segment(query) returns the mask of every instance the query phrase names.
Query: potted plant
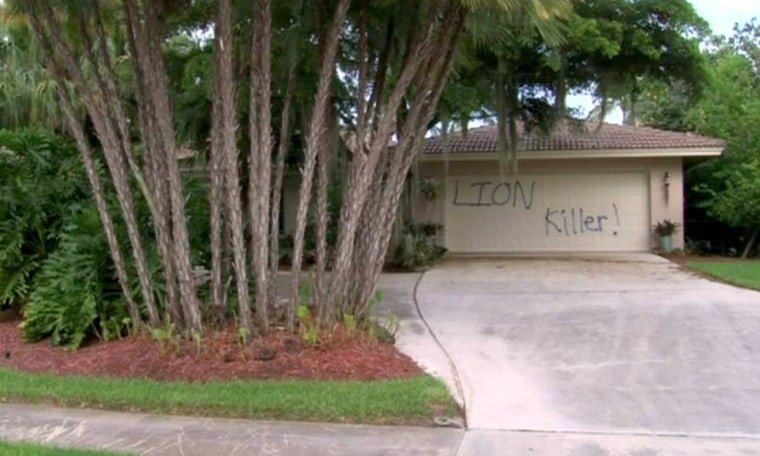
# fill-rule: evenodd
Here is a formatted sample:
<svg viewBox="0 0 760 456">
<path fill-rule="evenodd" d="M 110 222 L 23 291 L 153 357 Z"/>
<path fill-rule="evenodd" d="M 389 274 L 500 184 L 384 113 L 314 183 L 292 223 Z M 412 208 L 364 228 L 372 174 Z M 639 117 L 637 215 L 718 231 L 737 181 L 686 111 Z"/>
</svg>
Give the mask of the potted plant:
<svg viewBox="0 0 760 456">
<path fill-rule="evenodd" d="M 438 195 L 439 191 L 440 184 L 436 179 L 430 178 L 423 178 L 419 183 L 419 191 L 427 201 L 431 201 L 435 200 Z"/>
<path fill-rule="evenodd" d="M 668 219 L 665 219 L 654 225 L 654 231 L 659 237 L 661 249 L 668 254 L 673 252 L 672 235 L 679 229 L 679 224 Z"/>
</svg>

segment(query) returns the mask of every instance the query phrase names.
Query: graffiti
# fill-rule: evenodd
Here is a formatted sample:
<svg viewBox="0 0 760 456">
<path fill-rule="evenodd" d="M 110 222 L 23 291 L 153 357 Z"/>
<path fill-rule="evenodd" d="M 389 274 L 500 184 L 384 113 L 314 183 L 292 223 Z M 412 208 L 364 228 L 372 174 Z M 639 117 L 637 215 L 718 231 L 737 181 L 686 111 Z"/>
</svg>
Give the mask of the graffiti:
<svg viewBox="0 0 760 456">
<path fill-rule="evenodd" d="M 546 236 L 561 237 L 598 235 L 603 234 L 618 236 L 621 223 L 617 203 L 613 203 L 605 208 L 596 204 L 592 208 L 579 202 L 563 207 L 547 206 L 542 223 L 540 222 L 541 212 L 531 212 L 532 215 L 525 215 L 543 224 Z M 509 181 L 491 180 L 454 182 L 452 205 L 466 207 L 514 208 L 523 211 L 532 211 L 537 185 L 537 180 L 522 180 L 517 179 Z M 543 199 L 539 196 L 539 206 Z"/>
<path fill-rule="evenodd" d="M 486 181 L 474 182 L 466 186 L 460 192 L 460 185 L 458 181 L 455 182 L 453 204 L 455 206 L 487 207 L 494 206 L 510 206 L 514 208 L 520 207 L 526 210 L 530 210 L 533 204 L 536 182 L 533 180 L 527 190 L 523 185 L 521 181 L 517 180 L 513 182 L 498 182 Z M 460 195 L 461 192 L 466 195 Z"/>
<path fill-rule="evenodd" d="M 580 235 L 604 232 L 612 227 L 612 234 L 615 236 L 619 235 L 617 229 L 620 225 L 620 219 L 618 209 L 616 204 L 612 202 L 612 208 L 614 213 L 612 221 L 609 215 L 602 213 L 593 213 L 589 214 L 584 208 L 567 208 L 557 209 L 547 208 L 544 220 L 546 235 L 563 234 L 568 237 L 572 235 Z"/>
</svg>

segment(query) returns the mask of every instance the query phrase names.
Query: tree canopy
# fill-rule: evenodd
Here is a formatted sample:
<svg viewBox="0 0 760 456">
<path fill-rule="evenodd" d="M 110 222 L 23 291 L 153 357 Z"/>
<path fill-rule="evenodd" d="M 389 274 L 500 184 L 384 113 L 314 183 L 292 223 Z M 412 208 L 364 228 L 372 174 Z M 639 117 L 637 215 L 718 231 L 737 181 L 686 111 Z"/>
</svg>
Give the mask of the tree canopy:
<svg viewBox="0 0 760 456">
<path fill-rule="evenodd" d="M 729 227 L 737 228 L 746 243 L 760 224 L 760 214 L 757 210 L 760 193 L 759 189 L 760 137 L 756 126 L 760 120 L 760 69 L 758 57 L 760 53 L 760 29 L 754 20 L 745 25 L 736 27 L 732 37 L 711 37 L 705 41 L 705 55 L 710 65 L 706 71 L 705 89 L 695 95 L 682 84 L 648 84 L 642 94 L 640 121 L 656 127 L 695 132 L 726 140 L 726 148 L 720 158 L 690 166 L 687 175 L 687 198 L 692 216 L 712 218 Z M 696 239 L 703 237 L 714 242 L 723 242 L 718 235 L 692 232 Z M 742 248 L 733 241 L 730 248 L 737 249 Z M 719 225 L 713 231 L 722 232 Z"/>
</svg>

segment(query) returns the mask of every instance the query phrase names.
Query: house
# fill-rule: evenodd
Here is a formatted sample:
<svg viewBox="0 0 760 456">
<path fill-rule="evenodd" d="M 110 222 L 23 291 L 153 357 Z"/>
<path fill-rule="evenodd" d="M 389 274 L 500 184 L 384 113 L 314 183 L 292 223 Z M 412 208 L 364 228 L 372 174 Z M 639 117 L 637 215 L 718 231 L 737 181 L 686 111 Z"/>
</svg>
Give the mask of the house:
<svg viewBox="0 0 760 456">
<path fill-rule="evenodd" d="M 683 225 L 684 200 L 683 183 L 683 160 L 720 156 L 724 145 L 722 141 L 692 134 L 664 131 L 650 128 L 603 124 L 589 124 L 584 128 L 560 127 L 551 136 L 534 133 L 524 135 L 518 150 L 517 172 L 513 174 L 500 158 L 497 126 L 487 126 L 447 136 L 445 149 L 442 137 L 428 139 L 420 156 L 416 182 L 437 183 L 438 191 L 417 191 L 412 206 L 413 221 L 421 223 L 428 222 L 443 225 L 440 241 L 451 253 L 476 255 L 611 252 L 646 252 L 657 243 L 652 231 L 653 224 L 666 218 Z M 674 235 L 673 247 L 684 247 L 683 229 Z"/>
</svg>

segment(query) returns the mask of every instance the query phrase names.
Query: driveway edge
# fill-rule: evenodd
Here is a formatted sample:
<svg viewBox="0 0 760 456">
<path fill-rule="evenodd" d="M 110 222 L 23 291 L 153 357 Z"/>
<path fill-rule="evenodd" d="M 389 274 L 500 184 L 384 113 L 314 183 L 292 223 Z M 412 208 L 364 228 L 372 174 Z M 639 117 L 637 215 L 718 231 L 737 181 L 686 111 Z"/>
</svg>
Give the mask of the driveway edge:
<svg viewBox="0 0 760 456">
<path fill-rule="evenodd" d="M 458 369 L 449 352 L 441 342 L 422 312 L 419 303 L 418 296 L 418 292 L 420 284 L 426 275 L 427 271 L 421 273 L 415 284 L 412 297 L 417 314 L 436 344 L 443 353 L 448 361 L 450 370 L 453 378 L 455 387 L 454 396 L 455 401 L 460 405 L 463 415 L 463 423 L 465 430 L 467 427 L 467 406 L 463 387 Z"/>
</svg>

